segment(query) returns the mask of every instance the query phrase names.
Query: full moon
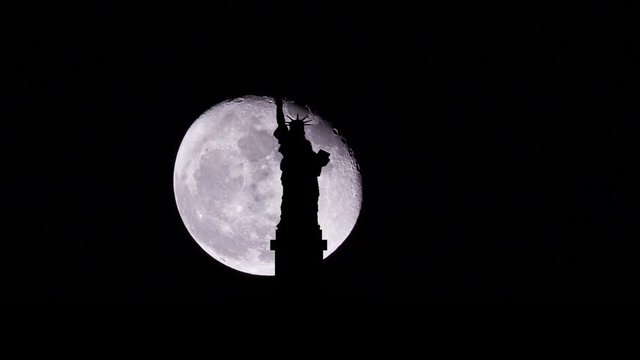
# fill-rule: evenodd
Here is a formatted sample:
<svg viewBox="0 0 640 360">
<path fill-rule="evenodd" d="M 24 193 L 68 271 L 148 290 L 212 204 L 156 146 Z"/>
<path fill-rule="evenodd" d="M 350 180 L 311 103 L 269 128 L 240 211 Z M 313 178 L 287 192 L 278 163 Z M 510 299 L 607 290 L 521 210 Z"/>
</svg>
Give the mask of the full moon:
<svg viewBox="0 0 640 360">
<path fill-rule="evenodd" d="M 275 238 L 275 228 L 279 221 L 282 190 L 279 165 L 282 157 L 278 150 L 277 139 L 272 135 L 276 127 L 276 106 L 272 98 L 251 96 L 227 101 L 214 106 L 199 117 L 186 132 L 177 154 L 173 178 L 175 199 L 182 220 L 188 231 L 204 251 L 224 265 L 249 274 L 272 276 L 275 272 L 275 254 L 270 249 L 270 240 Z M 318 221 L 327 242 L 324 258 L 332 254 L 346 239 L 354 227 L 360 212 L 362 200 L 361 176 L 358 165 L 347 143 L 330 124 L 307 108 L 285 100 L 284 105 L 285 115 L 295 118 L 297 113 L 311 120 L 310 126 L 304 128 L 315 152 L 322 149 L 330 153 L 330 163 L 323 168 L 319 180 Z"/>
</svg>

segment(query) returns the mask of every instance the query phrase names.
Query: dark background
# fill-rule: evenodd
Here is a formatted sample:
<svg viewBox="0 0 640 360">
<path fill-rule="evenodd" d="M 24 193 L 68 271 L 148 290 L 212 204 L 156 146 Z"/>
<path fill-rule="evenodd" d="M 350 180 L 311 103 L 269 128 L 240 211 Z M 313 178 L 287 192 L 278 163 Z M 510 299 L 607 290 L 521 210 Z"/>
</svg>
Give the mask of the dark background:
<svg viewBox="0 0 640 360">
<path fill-rule="evenodd" d="M 272 294 L 272 279 L 247 275 L 230 269 L 210 258 L 189 236 L 175 207 L 172 184 L 173 161 L 183 135 L 199 114 L 220 101 L 248 94 L 283 95 L 307 105 L 333 123 L 349 141 L 361 166 L 364 202 L 360 218 L 350 238 L 325 263 L 327 301 L 349 305 L 376 304 L 380 309 L 425 308 L 432 304 L 466 303 L 507 304 L 628 304 L 638 300 L 639 137 L 637 8 L 616 6 L 604 1 L 585 1 L 570 5 L 478 4 L 404 5 L 389 1 L 361 5 L 188 4 L 184 3 L 44 5 L 10 1 L 2 12 L 3 64 L 2 113 L 4 233 L 0 251 L 0 300 L 13 304 L 87 304 L 91 305 L 192 304 L 199 306 L 240 301 L 258 303 Z"/>
</svg>

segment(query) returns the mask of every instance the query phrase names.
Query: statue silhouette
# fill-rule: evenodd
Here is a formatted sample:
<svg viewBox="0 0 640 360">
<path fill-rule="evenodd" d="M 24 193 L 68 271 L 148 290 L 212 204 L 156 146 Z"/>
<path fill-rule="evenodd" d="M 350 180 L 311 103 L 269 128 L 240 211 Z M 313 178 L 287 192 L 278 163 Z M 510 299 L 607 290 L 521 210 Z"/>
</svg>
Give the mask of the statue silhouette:
<svg viewBox="0 0 640 360">
<path fill-rule="evenodd" d="M 329 153 L 323 150 L 316 153 L 312 148 L 311 143 L 305 137 L 304 128 L 307 124 L 306 117 L 301 119 L 297 116 L 286 124 L 282 100 L 278 98 L 276 102 L 276 113 L 277 127 L 273 134 L 279 141 L 279 151 L 283 157 L 280 164 L 283 193 L 281 207 L 281 218 L 276 230 L 276 239 L 271 244 L 271 249 L 276 251 L 276 276 L 281 284 L 289 290 L 301 290 L 316 286 L 321 277 L 321 268 L 323 256 L 323 250 L 326 250 L 326 240 L 322 240 L 321 230 L 317 218 L 319 193 L 318 182 L 322 167 L 329 163 Z"/>
</svg>

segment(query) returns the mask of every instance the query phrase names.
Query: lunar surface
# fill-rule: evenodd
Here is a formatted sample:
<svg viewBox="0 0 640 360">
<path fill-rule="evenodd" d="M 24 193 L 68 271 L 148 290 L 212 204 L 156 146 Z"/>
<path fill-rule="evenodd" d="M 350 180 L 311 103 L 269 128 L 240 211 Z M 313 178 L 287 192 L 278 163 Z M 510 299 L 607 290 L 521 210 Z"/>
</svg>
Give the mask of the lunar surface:
<svg viewBox="0 0 640 360">
<path fill-rule="evenodd" d="M 281 154 L 277 151 L 278 143 L 273 134 L 276 127 L 276 105 L 269 97 L 245 97 L 217 104 L 199 117 L 186 132 L 177 154 L 174 171 L 174 193 L 180 215 L 191 236 L 214 259 L 236 270 L 255 275 L 275 275 L 275 253 L 269 249 L 270 240 L 275 238 L 275 228 L 279 221 L 282 192 L 280 164 Z M 330 163 L 322 169 L 319 179 L 319 201 L 318 220 L 328 245 L 324 254 L 325 258 L 334 252 L 350 234 L 360 213 L 362 196 L 361 177 L 357 163 L 347 143 L 330 124 L 306 108 L 284 101 L 284 114 L 292 117 L 308 115 L 313 124 L 304 128 L 315 152 L 322 149 L 330 153 Z"/>
</svg>

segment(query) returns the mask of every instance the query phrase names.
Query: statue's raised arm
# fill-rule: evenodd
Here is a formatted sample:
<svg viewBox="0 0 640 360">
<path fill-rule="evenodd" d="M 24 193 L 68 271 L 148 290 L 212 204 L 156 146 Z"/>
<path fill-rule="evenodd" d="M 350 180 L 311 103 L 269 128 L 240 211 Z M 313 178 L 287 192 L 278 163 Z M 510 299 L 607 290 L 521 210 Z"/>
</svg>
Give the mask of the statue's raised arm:
<svg viewBox="0 0 640 360">
<path fill-rule="evenodd" d="M 277 110 L 276 117 L 278 126 L 286 126 L 285 122 L 285 118 L 283 110 L 283 103 L 281 98 L 277 97 L 276 96 L 275 101 Z"/>
<path fill-rule="evenodd" d="M 274 132 L 274 136 L 278 139 L 279 143 L 282 145 L 286 138 L 288 134 L 288 128 L 285 121 L 285 117 L 283 109 L 283 102 L 281 98 L 277 97 L 275 98 L 276 108 L 276 113 L 277 127 Z"/>
</svg>

